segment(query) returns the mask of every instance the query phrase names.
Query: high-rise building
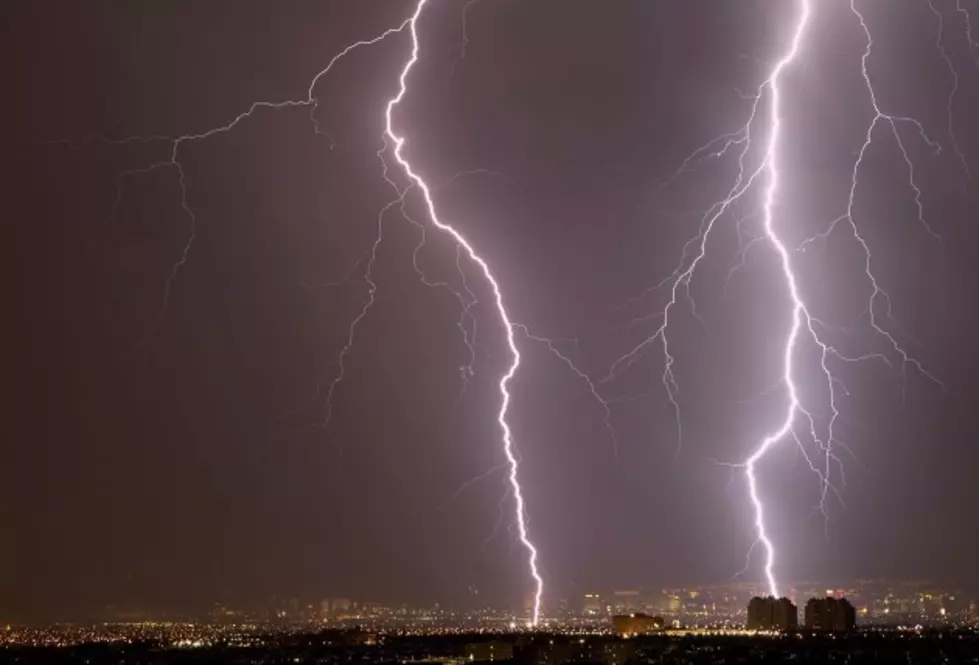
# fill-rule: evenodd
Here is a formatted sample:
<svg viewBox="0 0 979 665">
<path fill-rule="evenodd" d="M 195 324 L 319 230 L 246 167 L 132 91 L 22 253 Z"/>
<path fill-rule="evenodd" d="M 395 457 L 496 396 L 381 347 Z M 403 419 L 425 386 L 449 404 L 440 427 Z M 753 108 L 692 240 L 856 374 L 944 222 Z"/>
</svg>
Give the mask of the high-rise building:
<svg viewBox="0 0 979 665">
<path fill-rule="evenodd" d="M 798 626 L 798 609 L 787 597 L 777 598 L 770 597 L 755 597 L 750 600 L 748 607 L 748 614 L 746 626 L 747 630 L 795 630 Z"/>
<path fill-rule="evenodd" d="M 852 630 L 856 623 L 856 612 L 852 604 L 846 598 L 827 598 L 812 598 L 807 602 L 805 610 L 805 626 L 807 630 L 842 632 Z"/>
</svg>

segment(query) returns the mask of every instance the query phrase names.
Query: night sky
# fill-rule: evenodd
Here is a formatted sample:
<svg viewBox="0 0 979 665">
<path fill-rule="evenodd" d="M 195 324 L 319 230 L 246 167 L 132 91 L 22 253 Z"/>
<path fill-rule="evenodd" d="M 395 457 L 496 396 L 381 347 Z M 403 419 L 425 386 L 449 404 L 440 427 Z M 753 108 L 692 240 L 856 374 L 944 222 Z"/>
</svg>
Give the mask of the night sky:
<svg viewBox="0 0 979 665">
<path fill-rule="evenodd" d="M 461 262 L 477 303 L 475 373 L 462 392 L 468 352 L 459 329 L 460 303 L 448 289 L 426 287 L 411 265 L 420 232 L 395 209 L 386 216 L 374 270 L 376 301 L 358 328 L 325 430 L 325 394 L 352 321 L 369 297 L 363 272 L 381 208 L 395 196 L 381 174 L 383 110 L 411 47 L 407 31 L 350 54 L 317 83 L 316 134 L 307 108 L 257 111 L 232 131 L 180 146 L 188 204 L 197 217 L 196 234 L 163 308 L 166 282 L 191 231 L 173 167 L 125 178 L 117 207 L 117 174 L 168 159 L 167 141 L 111 145 L 93 138 L 198 133 L 227 123 L 257 100 L 304 99 L 309 82 L 343 46 L 401 24 L 414 6 L 400 0 L 92 2 L 28 1 L 3 3 L 6 154 L 4 184 L 9 256 L 5 419 L 0 488 L 0 612 L 10 617 L 57 617 L 111 605 L 153 609 L 200 608 L 215 600 L 342 596 L 401 602 L 488 602 L 518 607 L 532 590 L 501 468 L 452 497 L 461 484 L 504 463 L 496 417 L 508 350 L 488 286 L 473 263 Z M 658 188 L 697 146 L 743 125 L 755 90 L 787 44 L 798 4 L 785 1 L 517 0 L 432 0 L 418 24 L 422 52 L 396 119 L 408 158 L 432 186 L 441 217 L 464 233 L 493 269 L 513 319 L 546 338 L 597 382 L 619 356 L 656 330 L 664 303 L 668 290 L 629 302 L 670 274 L 705 210 L 731 187 L 736 159 L 705 160 L 666 188 Z M 833 365 L 845 386 L 837 435 L 849 445 L 841 503 L 830 496 L 828 528 L 817 507 L 820 487 L 793 442 L 785 442 L 758 468 L 782 579 L 923 578 L 978 589 L 979 351 L 975 287 L 979 282 L 979 70 L 954 0 L 933 0 L 945 18 L 945 47 L 960 76 L 951 125 L 976 180 L 968 191 L 965 171 L 950 142 L 947 104 L 953 80 L 935 44 L 937 23 L 926 3 L 860 0 L 876 44 L 868 66 L 884 111 L 916 117 L 944 149 L 937 155 L 906 125 L 901 128 L 932 235 L 920 224 L 901 152 L 883 125 L 862 166 L 854 211 L 893 309 L 877 301 L 877 318 L 945 387 L 899 361 Z M 658 345 L 613 381 L 597 386 L 611 405 L 614 442 L 588 386 L 542 344 L 516 336 L 525 361 L 513 382 L 510 419 L 549 602 L 596 588 L 723 582 L 741 569 L 754 536 L 743 477 L 719 462 L 739 462 L 781 416 L 786 394 L 778 383 L 790 305 L 774 251 L 758 243 L 728 283 L 728 270 L 738 259 L 737 219 L 758 210 L 758 191 L 745 205 L 720 219 L 690 289 L 700 321 L 683 295 L 671 313 L 670 339 L 683 422 L 682 448 L 661 376 L 664 362 Z M 845 211 L 852 167 L 873 111 L 859 71 L 864 35 L 845 1 L 818 0 L 808 37 L 784 80 L 782 174 L 775 222 L 793 249 Z M 794 257 L 802 291 L 835 345 L 851 355 L 888 352 L 866 317 L 869 288 L 859 247 L 843 226 Z M 416 261 L 429 280 L 461 287 L 452 239 L 432 229 L 417 196 L 408 196 L 406 211 L 430 230 Z M 799 352 L 803 388 L 824 427 L 826 406 L 810 345 Z M 755 555 L 744 579 L 761 579 L 761 558 Z M 741 224 L 747 235 L 761 232 L 757 215 Z"/>
</svg>

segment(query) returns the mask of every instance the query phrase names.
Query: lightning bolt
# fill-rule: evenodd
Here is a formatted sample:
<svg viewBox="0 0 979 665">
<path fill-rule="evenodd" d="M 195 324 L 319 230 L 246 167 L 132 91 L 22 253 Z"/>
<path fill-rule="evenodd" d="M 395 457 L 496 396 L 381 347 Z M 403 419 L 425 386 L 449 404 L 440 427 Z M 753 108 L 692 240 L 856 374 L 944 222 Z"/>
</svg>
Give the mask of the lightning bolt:
<svg viewBox="0 0 979 665">
<path fill-rule="evenodd" d="M 759 542 L 763 544 L 766 553 L 765 572 L 771 595 L 778 598 L 778 587 L 773 573 L 774 557 L 774 547 L 766 531 L 763 504 L 759 497 L 755 472 L 757 463 L 771 447 L 790 433 L 797 414 L 801 409 L 796 387 L 794 381 L 793 358 L 804 315 L 808 322 L 810 317 L 801 298 L 792 268 L 788 251 L 774 229 L 773 208 L 778 185 L 777 152 L 781 130 L 779 78 L 782 72 L 795 58 L 810 17 L 811 10 L 808 0 L 803 0 L 801 13 L 788 52 L 775 66 L 767 82 L 771 107 L 771 123 L 769 140 L 763 163 L 767 169 L 768 183 L 764 196 L 764 228 L 766 235 L 779 255 L 784 275 L 792 300 L 792 324 L 784 352 L 783 378 L 789 395 L 790 402 L 783 421 L 777 430 L 767 436 L 745 462 L 745 473 L 748 481 L 750 497 L 755 511 L 755 525 Z M 823 351 L 823 362 L 824 370 L 827 347 L 821 344 Z M 818 341 L 810 323 L 809 330 Z"/>
<path fill-rule="evenodd" d="M 778 255 L 781 276 L 791 303 L 789 328 L 782 350 L 782 370 L 779 384 L 788 399 L 778 425 L 765 435 L 742 462 L 722 465 L 744 471 L 756 535 L 747 556 L 760 548 L 764 553 L 764 574 L 770 595 L 779 596 L 779 586 L 775 574 L 775 546 L 766 524 L 766 512 L 759 486 L 759 466 L 769 452 L 787 439 L 792 439 L 820 483 L 819 509 L 828 520 L 827 498 L 831 492 L 843 503 L 837 483 L 845 484 L 843 464 L 835 449 L 846 445 L 836 435 L 840 395 L 849 394 L 844 383 L 832 371 L 833 362 L 853 363 L 873 359 L 893 364 L 888 353 L 845 354 L 824 339 L 831 328 L 809 312 L 791 257 L 818 239 L 825 240 L 842 222 L 864 254 L 863 270 L 871 290 L 866 310 L 872 332 L 887 341 L 889 352 L 899 358 L 903 369 L 909 365 L 938 385 L 943 385 L 905 350 L 878 316 L 881 300 L 891 318 L 890 297 L 873 274 L 871 250 L 855 222 L 854 206 L 860 169 L 878 126 L 886 126 L 901 152 L 920 227 L 935 238 L 939 237 L 926 220 L 913 164 L 898 126 L 909 126 L 924 144 L 937 152 L 940 146 L 928 136 L 921 122 L 913 118 L 888 114 L 881 107 L 866 65 L 873 49 L 872 35 L 854 0 L 850 0 L 850 9 L 859 22 L 867 42 L 859 64 L 873 112 L 852 170 L 852 180 L 844 213 L 830 223 L 829 228 L 791 251 L 780 233 L 776 212 L 780 175 L 779 153 L 782 142 L 782 78 L 799 54 L 813 13 L 813 0 L 800 0 L 790 42 L 753 95 L 738 94 L 752 103 L 747 119 L 740 127 L 708 141 L 692 152 L 674 173 L 655 189 L 656 195 L 703 161 L 736 155 L 737 173 L 725 196 L 702 214 L 697 234 L 684 244 L 677 267 L 666 278 L 631 301 L 640 301 L 666 288 L 668 300 L 659 312 L 634 319 L 639 322 L 655 319 L 660 322 L 654 331 L 613 363 L 603 381 L 610 381 L 637 362 L 651 347 L 659 346 L 663 357 L 663 370 L 660 379 L 675 415 L 679 452 L 683 437 L 679 392 L 669 340 L 670 316 L 682 297 L 689 303 L 691 313 L 699 319 L 689 287 L 700 263 L 706 258 L 708 240 L 719 220 L 731 213 L 756 187 L 761 190 L 762 233 L 745 243 L 742 226 L 753 214 L 742 215 L 736 222 L 739 244 L 737 260 L 729 270 L 727 283 L 744 263 L 746 251 L 763 241 Z M 813 345 L 819 355 L 819 366 L 830 405 L 824 435 L 820 434 L 813 411 L 806 407 L 799 393 L 796 356 L 803 341 Z M 767 132 L 758 157 L 754 157 L 755 133 L 763 102 L 767 102 Z M 818 447 L 820 459 L 810 454 L 798 431 Z M 957 88 L 957 77 L 948 101 L 949 130 L 952 135 L 951 110 Z M 960 153 L 967 177 L 969 168 Z"/>
<path fill-rule="evenodd" d="M 324 430 L 328 429 L 333 415 L 335 391 L 345 377 L 346 369 L 345 362 L 348 355 L 354 346 L 357 328 L 367 316 L 374 304 L 378 285 L 373 279 L 372 271 L 376 261 L 378 249 L 383 241 L 383 220 L 386 213 L 396 205 L 403 205 L 404 200 L 407 190 L 401 195 L 384 206 L 378 214 L 376 225 L 376 235 L 369 252 L 364 275 L 364 280 L 368 286 L 367 298 L 358 313 L 350 322 L 346 339 L 336 359 L 337 372 L 329 382 L 326 392 L 325 401 L 325 413 L 321 426 Z M 320 398 L 324 381 L 323 377 L 317 383 L 315 398 Z M 342 452 L 342 448 L 337 447 L 338 451 Z"/>
<path fill-rule="evenodd" d="M 973 38 L 971 15 L 969 11 L 963 4 L 962 0 L 956 0 L 956 6 L 957 12 L 961 14 L 963 18 L 965 26 L 965 32 L 969 51 L 973 58 L 977 67 L 979 67 L 979 43 Z"/>
<path fill-rule="evenodd" d="M 442 504 L 440 509 L 445 510 L 449 505 L 460 497 L 468 488 L 481 482 L 489 478 L 499 472 L 507 469 L 507 465 L 503 464 L 493 466 L 486 471 L 463 482 Z"/>
<path fill-rule="evenodd" d="M 601 408 L 603 413 L 602 422 L 613 448 L 613 454 L 617 459 L 618 453 L 618 438 L 611 421 L 612 417 L 611 406 L 613 402 L 618 400 L 606 399 L 600 392 L 597 384 L 584 371 L 580 369 L 570 357 L 559 350 L 556 345 L 554 340 L 536 335 L 529 330 L 526 325 L 515 323 L 515 327 L 519 328 L 528 339 L 542 344 L 558 359 L 579 379 L 585 384 L 591 396 Z"/>
<path fill-rule="evenodd" d="M 316 134 L 326 137 L 331 147 L 335 146 L 333 139 L 321 129 L 315 115 L 318 105 L 315 89 L 320 80 L 330 72 L 337 63 L 356 50 L 382 42 L 392 35 L 403 32 L 408 25 L 408 19 L 397 27 L 391 28 L 372 38 L 351 43 L 334 56 L 311 80 L 305 98 L 275 102 L 269 101 L 256 101 L 226 124 L 195 133 L 176 136 L 158 135 L 111 138 L 97 133 L 84 138 L 83 144 L 94 142 L 109 145 L 152 144 L 161 142 L 170 147 L 168 156 L 147 166 L 122 171 L 115 177 L 116 194 L 110 209 L 110 220 L 116 217 L 122 204 L 124 192 L 124 182 L 133 177 L 150 174 L 169 168 L 177 173 L 181 207 L 189 222 L 188 238 L 165 278 L 161 303 L 150 329 L 150 334 L 157 328 L 164 318 L 168 309 L 173 285 L 180 270 L 188 260 L 197 231 L 197 216 L 189 204 L 185 169 L 180 157 L 180 151 L 183 146 L 229 132 L 261 110 L 280 110 L 292 108 L 308 108 L 310 120 Z M 78 147 L 74 141 L 58 140 L 49 143 L 68 145 L 72 150 Z"/>
<path fill-rule="evenodd" d="M 465 59 L 468 46 L 469 46 L 468 25 L 468 15 L 473 6 L 479 2 L 479 0 L 467 0 L 463 8 L 461 15 L 461 30 L 460 41 L 458 47 L 458 54 L 449 72 L 448 81 L 451 84 L 460 63 Z"/>
<path fill-rule="evenodd" d="M 947 116 L 947 132 L 954 151 L 961 163 L 966 177 L 966 188 L 971 181 L 971 171 L 965 156 L 960 147 L 954 131 L 953 120 L 953 112 L 954 104 L 959 88 L 959 77 L 950 57 L 944 47 L 944 16 L 935 6 L 932 0 L 928 0 L 929 8 L 936 18 L 937 24 L 937 31 L 935 45 L 948 70 L 953 82 L 946 104 Z M 967 32 L 971 31 L 967 20 Z"/>
<path fill-rule="evenodd" d="M 316 399 L 325 392 L 326 412 L 322 427 L 328 427 L 333 411 L 333 395 L 345 376 L 345 360 L 354 346 L 357 329 L 373 307 L 378 286 L 371 275 L 383 237 L 383 223 L 386 214 L 398 206 L 404 218 L 420 230 L 421 237 L 412 254 L 413 267 L 425 285 L 450 291 L 460 301 L 461 313 L 458 325 L 470 353 L 468 363 L 462 367 L 464 385 L 473 372 L 475 324 L 471 309 L 478 302 L 468 285 L 461 261 L 463 255 L 476 265 L 491 288 L 496 309 L 505 329 L 511 361 L 499 382 L 501 402 L 497 416 L 508 470 L 508 492 L 514 499 L 519 538 L 528 555 L 529 571 L 535 585 L 532 625 L 538 625 L 544 582 L 538 568 L 538 551 L 529 534 L 526 503 L 519 479 L 519 465 L 511 429 L 507 420 L 511 399 L 509 385 L 520 365 L 521 357 L 515 340 L 515 327 L 505 306 L 499 284 L 486 261 L 459 231 L 438 216 L 430 187 L 404 154 L 407 139 L 395 129 L 394 115 L 408 92 L 408 79 L 419 58 L 420 45 L 417 23 L 429 0 L 417 0 L 411 15 L 401 23 L 371 38 L 351 43 L 338 53 L 311 80 L 304 98 L 276 102 L 259 100 L 227 123 L 201 132 L 176 136 L 131 136 L 117 140 L 94 134 L 84 140 L 116 145 L 164 143 L 169 146 L 168 157 L 147 166 L 120 172 L 115 179 L 116 193 L 109 215 L 115 217 L 122 205 L 125 181 L 169 168 L 177 173 L 181 207 L 189 221 L 188 237 L 164 281 L 162 302 L 150 332 L 156 329 L 166 315 L 174 281 L 189 258 L 196 235 L 197 217 L 189 203 L 184 165 L 181 161 L 181 149 L 185 146 L 232 130 L 260 110 L 281 110 L 291 108 L 307 108 L 315 134 L 325 137 L 332 149 L 336 142 L 321 128 L 316 116 L 318 101 L 315 92 L 316 85 L 343 58 L 358 49 L 379 43 L 396 34 L 410 33 L 411 51 L 400 73 L 397 93 L 384 106 L 383 146 L 378 152 L 384 178 L 398 195 L 381 209 L 377 217 L 375 238 L 366 257 L 364 280 L 368 287 L 367 298 L 349 326 L 347 337 L 335 363 L 338 372 L 328 381 L 322 377 L 316 384 Z M 420 192 L 428 219 L 434 227 L 452 237 L 458 248 L 456 265 L 463 285 L 459 291 L 446 282 L 428 280 L 418 262 L 418 254 L 425 243 L 425 225 L 411 218 L 405 209 L 406 197 L 413 191 Z M 388 160 L 384 157 L 388 152 L 409 181 L 407 186 L 399 187 L 390 176 Z M 469 0 L 463 11 L 463 38 L 459 58 L 464 57 L 467 38 L 465 20 L 476 0 Z M 56 141 L 73 147 L 70 141 Z"/>
<path fill-rule="evenodd" d="M 502 431 L 504 452 L 509 466 L 508 481 L 515 501 L 519 540 L 527 551 L 530 572 L 535 584 L 532 625 L 538 625 L 543 587 L 543 581 L 537 565 L 538 551 L 529 535 L 526 504 L 519 480 L 519 462 L 515 453 L 512 432 L 507 420 L 511 397 L 508 387 L 520 365 L 521 357 L 515 338 L 515 327 L 505 306 L 500 287 L 486 261 L 457 229 L 440 219 L 429 186 L 403 154 L 406 139 L 395 130 L 393 118 L 395 111 L 402 102 L 408 91 L 407 79 L 419 58 L 420 46 L 417 28 L 417 21 L 429 0 L 419 0 L 414 13 L 407 23 L 410 31 L 412 44 L 411 54 L 399 77 L 400 86 L 397 94 L 388 101 L 385 112 L 385 137 L 393 149 L 391 154 L 404 173 L 421 194 L 429 220 L 435 227 L 451 236 L 473 263 L 477 265 L 491 288 L 495 306 L 506 331 L 506 340 L 511 356 L 511 363 L 499 383 L 499 390 L 502 398 L 497 420 Z"/>
</svg>

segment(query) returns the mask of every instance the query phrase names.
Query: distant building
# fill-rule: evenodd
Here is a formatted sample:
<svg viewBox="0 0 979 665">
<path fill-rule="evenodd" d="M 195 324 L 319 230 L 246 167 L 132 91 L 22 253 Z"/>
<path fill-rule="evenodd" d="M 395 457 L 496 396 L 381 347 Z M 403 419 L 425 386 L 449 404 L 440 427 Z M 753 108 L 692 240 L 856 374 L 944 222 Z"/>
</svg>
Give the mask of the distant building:
<svg viewBox="0 0 979 665">
<path fill-rule="evenodd" d="M 755 597 L 750 600 L 748 607 L 748 614 L 746 626 L 747 630 L 779 630 L 784 631 L 793 630 L 798 627 L 798 609 L 787 597 L 777 598 L 770 597 Z"/>
<path fill-rule="evenodd" d="M 842 632 L 852 630 L 856 624 L 856 614 L 854 606 L 844 598 L 827 598 L 813 598 L 808 601 L 805 610 L 805 626 L 807 630 Z"/>
<path fill-rule="evenodd" d="M 640 613 L 634 613 L 625 615 L 616 615 L 612 617 L 613 628 L 616 633 L 623 637 L 628 637 L 647 634 L 655 632 L 663 628 L 666 623 L 662 617 L 648 615 Z"/>
</svg>

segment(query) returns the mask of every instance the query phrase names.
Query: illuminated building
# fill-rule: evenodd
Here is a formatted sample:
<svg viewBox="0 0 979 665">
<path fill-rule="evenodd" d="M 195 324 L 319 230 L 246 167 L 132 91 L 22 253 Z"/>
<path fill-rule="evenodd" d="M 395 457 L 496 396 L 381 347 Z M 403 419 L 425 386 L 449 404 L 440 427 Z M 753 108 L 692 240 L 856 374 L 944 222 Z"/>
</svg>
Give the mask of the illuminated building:
<svg viewBox="0 0 979 665">
<path fill-rule="evenodd" d="M 856 613 L 852 604 L 844 598 L 827 598 L 813 598 L 808 601 L 805 610 L 805 626 L 807 630 L 841 632 L 852 630 L 856 623 Z"/>
<path fill-rule="evenodd" d="M 788 598 L 783 597 L 777 599 L 769 595 L 768 597 L 755 597 L 750 600 L 748 607 L 746 629 L 751 630 L 779 630 L 784 631 L 797 629 L 798 625 L 798 609 Z"/>
<path fill-rule="evenodd" d="M 652 633 L 662 629 L 665 623 L 663 617 L 655 617 L 639 613 L 631 613 L 633 614 L 617 615 L 612 617 L 613 628 L 617 634 L 623 637 L 630 637 Z"/>
</svg>

